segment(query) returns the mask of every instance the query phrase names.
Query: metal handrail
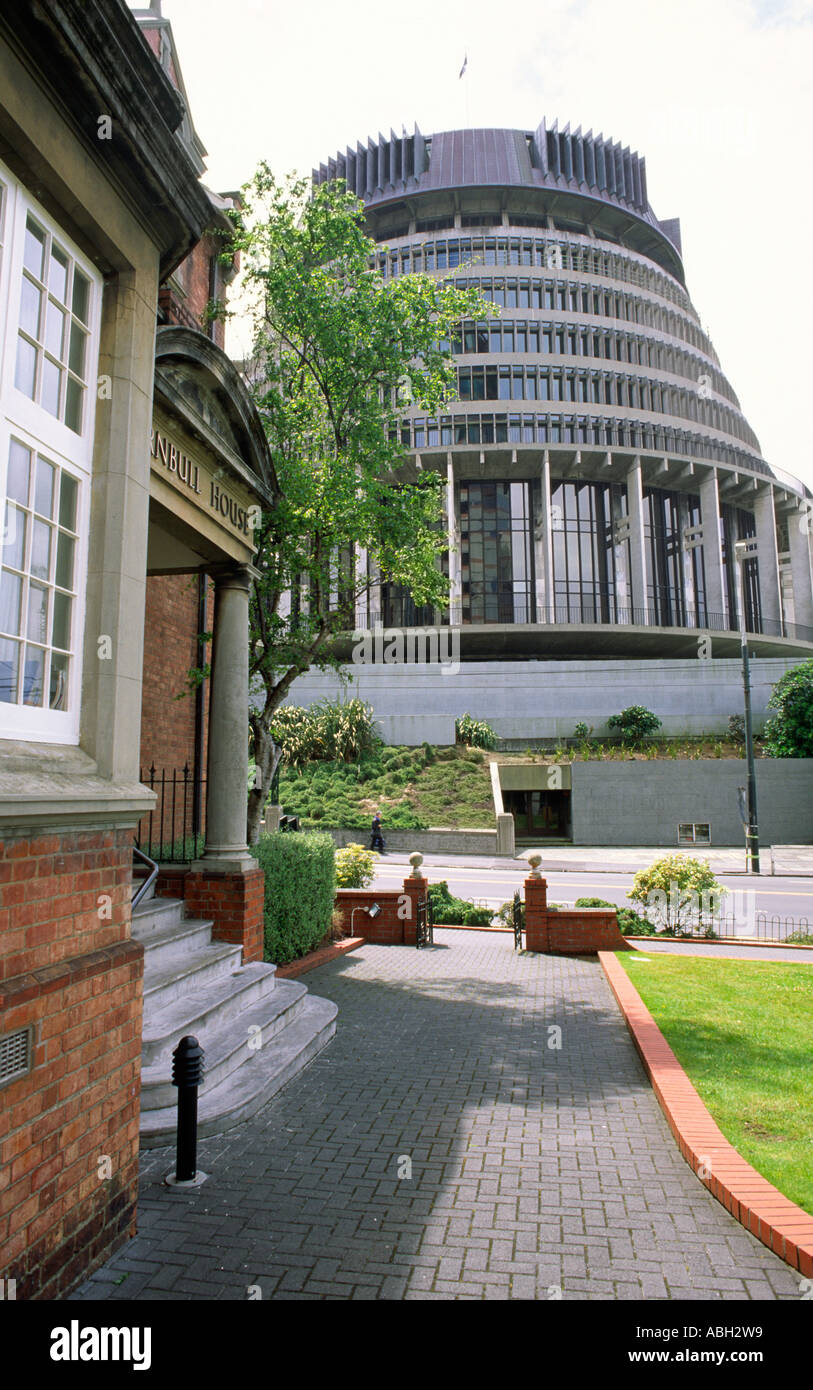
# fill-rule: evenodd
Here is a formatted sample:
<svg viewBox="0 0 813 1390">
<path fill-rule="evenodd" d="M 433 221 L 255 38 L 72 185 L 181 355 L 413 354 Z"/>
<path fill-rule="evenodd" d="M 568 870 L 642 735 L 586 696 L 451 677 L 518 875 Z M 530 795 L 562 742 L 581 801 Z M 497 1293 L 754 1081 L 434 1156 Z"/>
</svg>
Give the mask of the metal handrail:
<svg viewBox="0 0 813 1390">
<path fill-rule="evenodd" d="M 144 864 L 150 866 L 151 871 L 141 885 L 132 896 L 131 909 L 135 908 L 146 894 L 158 876 L 159 870 L 159 865 L 136 846 L 133 846 L 133 854 Z"/>
</svg>

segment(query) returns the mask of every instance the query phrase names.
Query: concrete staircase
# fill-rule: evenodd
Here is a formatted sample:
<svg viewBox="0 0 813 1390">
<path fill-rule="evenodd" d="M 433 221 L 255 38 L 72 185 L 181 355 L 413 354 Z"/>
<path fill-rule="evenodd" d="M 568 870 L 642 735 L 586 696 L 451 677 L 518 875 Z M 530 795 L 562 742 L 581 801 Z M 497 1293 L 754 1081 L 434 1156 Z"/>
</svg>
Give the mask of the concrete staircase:
<svg viewBox="0 0 813 1390">
<path fill-rule="evenodd" d="M 199 1092 L 198 1133 L 202 1137 L 220 1133 L 249 1118 L 308 1063 L 335 1034 L 337 1006 L 330 1001 L 311 996 L 303 983 L 275 979 L 276 965 L 259 963 L 242 966 L 242 947 L 211 941 L 211 921 L 186 919 L 182 900 L 147 897 L 133 911 L 132 935 L 145 946 L 143 1042 L 142 1047 L 141 1145 L 149 1148 L 174 1143 L 177 1117 L 177 1091 L 171 1081 L 173 1051 L 182 1037 L 193 1033 L 205 1051 L 205 1081 Z"/>
</svg>

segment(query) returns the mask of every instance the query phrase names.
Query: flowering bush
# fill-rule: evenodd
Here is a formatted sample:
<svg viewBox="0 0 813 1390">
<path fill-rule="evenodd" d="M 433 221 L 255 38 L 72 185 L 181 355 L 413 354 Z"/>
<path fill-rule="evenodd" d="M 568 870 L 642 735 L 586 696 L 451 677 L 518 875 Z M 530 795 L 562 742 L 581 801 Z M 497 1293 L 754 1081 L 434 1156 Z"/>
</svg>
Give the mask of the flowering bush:
<svg viewBox="0 0 813 1390">
<path fill-rule="evenodd" d="M 366 888 L 375 876 L 375 865 L 379 855 L 374 851 L 368 850 L 360 844 L 350 843 L 342 849 L 337 850 L 335 855 L 336 883 L 338 888 Z"/>
<path fill-rule="evenodd" d="M 716 880 L 708 862 L 676 854 L 663 857 L 635 875 L 632 889 L 627 895 L 631 900 L 643 904 L 645 917 L 662 931 L 670 935 L 691 929 L 697 925 L 704 926 L 709 932 L 715 916 L 719 914 L 721 897 L 727 890 Z"/>
</svg>

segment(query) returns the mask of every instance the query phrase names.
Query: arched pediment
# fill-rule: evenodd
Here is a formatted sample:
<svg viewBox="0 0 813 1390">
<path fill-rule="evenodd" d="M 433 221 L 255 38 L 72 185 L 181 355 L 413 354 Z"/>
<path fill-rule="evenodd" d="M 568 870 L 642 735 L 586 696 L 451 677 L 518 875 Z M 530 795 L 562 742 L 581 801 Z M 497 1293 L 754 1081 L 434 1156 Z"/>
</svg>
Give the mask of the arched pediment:
<svg viewBox="0 0 813 1390">
<path fill-rule="evenodd" d="M 185 421 L 266 504 L 270 505 L 278 494 L 278 486 L 271 456 L 257 409 L 234 364 L 220 348 L 202 333 L 181 326 L 166 326 L 158 329 L 156 337 L 155 368 L 155 394 L 183 416 Z"/>
</svg>

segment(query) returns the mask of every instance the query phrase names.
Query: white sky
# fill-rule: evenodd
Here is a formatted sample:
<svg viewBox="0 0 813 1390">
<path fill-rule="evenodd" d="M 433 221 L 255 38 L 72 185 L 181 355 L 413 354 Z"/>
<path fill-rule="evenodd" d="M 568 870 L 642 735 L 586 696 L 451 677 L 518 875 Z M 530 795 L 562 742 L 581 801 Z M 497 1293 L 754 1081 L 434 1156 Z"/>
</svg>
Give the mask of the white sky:
<svg viewBox="0 0 813 1390">
<path fill-rule="evenodd" d="M 680 217 L 688 289 L 768 462 L 813 484 L 813 439 L 808 411 L 813 379 L 813 139 L 813 4 L 798 0 L 501 0 L 412 0 L 406 5 L 382 5 L 379 0 L 287 0 L 163 0 L 163 13 L 172 23 L 194 124 L 208 151 L 207 183 L 221 192 L 241 186 L 264 157 L 278 175 L 309 171 L 348 144 L 417 123 L 424 134 L 474 125 L 534 130 L 543 117 L 603 133 L 646 156 L 649 199 L 658 218 Z M 467 54 L 467 75 L 457 77 Z"/>
</svg>

